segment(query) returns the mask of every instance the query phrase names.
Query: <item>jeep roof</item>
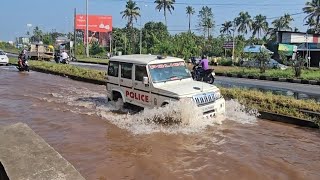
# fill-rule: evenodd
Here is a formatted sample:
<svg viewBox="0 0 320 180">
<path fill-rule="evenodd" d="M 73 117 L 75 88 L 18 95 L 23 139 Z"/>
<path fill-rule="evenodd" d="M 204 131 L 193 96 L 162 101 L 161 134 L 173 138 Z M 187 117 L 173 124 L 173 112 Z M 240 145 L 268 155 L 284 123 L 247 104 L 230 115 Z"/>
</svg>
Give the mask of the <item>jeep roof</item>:
<svg viewBox="0 0 320 180">
<path fill-rule="evenodd" d="M 152 62 L 156 63 L 160 63 L 165 60 L 165 62 L 176 61 L 184 61 L 184 60 L 179 58 L 167 56 L 167 57 L 160 56 L 154 55 L 148 55 L 142 54 L 144 55 L 138 54 L 134 54 L 136 55 L 129 55 L 115 56 L 111 58 L 110 57 L 110 61 L 118 61 L 131 63 L 138 64 L 148 64 Z"/>
</svg>

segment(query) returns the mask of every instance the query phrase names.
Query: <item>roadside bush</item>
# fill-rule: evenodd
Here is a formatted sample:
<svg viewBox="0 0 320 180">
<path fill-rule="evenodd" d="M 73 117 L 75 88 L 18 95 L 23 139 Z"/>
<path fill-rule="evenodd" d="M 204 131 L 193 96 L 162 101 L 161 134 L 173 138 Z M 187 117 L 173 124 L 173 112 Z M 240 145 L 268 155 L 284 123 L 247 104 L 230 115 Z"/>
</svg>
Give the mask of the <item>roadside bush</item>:
<svg viewBox="0 0 320 180">
<path fill-rule="evenodd" d="M 218 60 L 218 64 L 224 66 L 232 66 L 233 65 L 232 60 L 231 58 L 221 58 L 219 62 Z"/>
</svg>

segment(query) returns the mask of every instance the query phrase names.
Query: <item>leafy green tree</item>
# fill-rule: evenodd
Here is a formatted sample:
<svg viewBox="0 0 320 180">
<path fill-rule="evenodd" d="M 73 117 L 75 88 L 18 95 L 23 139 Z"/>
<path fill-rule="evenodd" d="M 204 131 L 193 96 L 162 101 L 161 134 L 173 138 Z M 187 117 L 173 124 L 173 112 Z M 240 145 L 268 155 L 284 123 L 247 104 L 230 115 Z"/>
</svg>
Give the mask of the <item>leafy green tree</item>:
<svg viewBox="0 0 320 180">
<path fill-rule="evenodd" d="M 248 12 L 240 12 L 239 17 L 235 18 L 235 23 L 237 28 L 238 26 L 238 32 L 243 34 L 247 34 L 252 28 L 252 22 L 251 17 Z"/>
<path fill-rule="evenodd" d="M 260 73 L 265 73 L 266 67 L 266 63 L 270 60 L 271 56 L 266 50 L 262 49 L 261 48 L 261 52 L 256 54 L 254 59 L 257 59 L 258 60 L 260 64 L 259 69 L 260 67 Z"/>
<path fill-rule="evenodd" d="M 165 24 L 167 27 L 167 15 L 166 13 L 167 9 L 170 13 L 171 14 L 172 14 L 172 10 L 174 10 L 174 6 L 173 5 L 175 4 L 175 0 L 155 0 L 154 3 L 158 4 L 156 5 L 156 9 L 160 11 L 159 12 L 162 10 L 163 10 L 165 19 Z"/>
<path fill-rule="evenodd" d="M 186 8 L 186 12 L 189 18 L 189 32 L 191 32 L 191 17 L 195 12 L 193 7 L 191 6 L 187 6 Z"/>
<path fill-rule="evenodd" d="M 302 73 L 302 68 L 304 65 L 306 61 L 307 60 L 298 54 L 297 57 L 297 58 L 294 62 L 293 67 L 294 65 L 295 77 L 300 77 Z"/>
<path fill-rule="evenodd" d="M 214 18 L 213 14 L 212 9 L 207 6 L 204 6 L 199 12 L 198 19 L 199 17 L 199 21 L 198 26 L 204 34 L 204 37 L 207 33 L 207 37 L 209 40 L 210 34 L 210 33 L 213 29 L 215 25 L 215 22 L 213 18 Z"/>
<path fill-rule="evenodd" d="M 253 21 L 252 28 L 253 32 L 253 36 L 258 35 L 258 39 L 259 39 L 262 32 L 265 33 L 268 31 L 268 23 L 266 19 L 266 16 L 264 16 L 260 14 L 256 16 L 255 16 Z"/>
<path fill-rule="evenodd" d="M 158 44 L 162 42 L 160 41 L 165 41 L 169 39 L 170 36 L 166 26 L 161 22 L 147 22 L 144 26 L 142 30 L 143 36 L 142 35 L 142 40 L 143 44 L 142 45 L 146 52 L 147 53 L 156 53 L 155 48 L 151 48 L 156 44 Z"/>
<path fill-rule="evenodd" d="M 140 8 L 138 7 L 137 6 L 136 2 L 132 1 L 133 0 L 128 0 L 126 4 L 126 9 L 119 14 L 122 14 L 122 18 L 126 18 L 127 20 L 127 27 L 129 28 L 133 28 L 133 24 L 134 20 L 137 21 L 137 17 L 140 17 Z"/>
<path fill-rule="evenodd" d="M 94 42 L 91 46 L 89 50 L 90 50 L 90 54 L 93 55 L 105 55 L 106 52 L 104 48 L 102 46 L 101 48 L 98 42 Z"/>
<path fill-rule="evenodd" d="M 34 41 L 37 41 L 38 42 L 42 40 L 43 34 L 42 30 L 37 26 L 36 26 L 33 31 L 33 36 L 30 38 Z"/>
<path fill-rule="evenodd" d="M 309 22 L 313 21 L 312 26 L 314 26 L 315 30 L 315 32 L 319 33 L 320 13 L 320 0 L 313 0 L 306 2 L 305 7 L 303 9 L 304 13 L 305 13 L 308 15 L 304 18 L 309 20 Z M 308 24 L 311 25 L 311 24 L 312 23 Z"/>
<path fill-rule="evenodd" d="M 52 37 L 50 33 L 47 33 L 43 35 L 43 40 L 42 40 L 44 44 L 51 45 L 53 45 L 55 41 Z"/>
</svg>

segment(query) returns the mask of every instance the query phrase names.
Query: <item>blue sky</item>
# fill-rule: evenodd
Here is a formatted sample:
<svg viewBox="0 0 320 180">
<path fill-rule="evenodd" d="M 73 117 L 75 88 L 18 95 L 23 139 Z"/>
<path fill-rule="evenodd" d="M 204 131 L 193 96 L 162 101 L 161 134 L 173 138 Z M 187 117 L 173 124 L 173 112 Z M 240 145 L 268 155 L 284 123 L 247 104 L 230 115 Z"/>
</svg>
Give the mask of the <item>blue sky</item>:
<svg viewBox="0 0 320 180">
<path fill-rule="evenodd" d="M 38 26 L 45 31 L 50 31 L 54 30 L 62 32 L 72 31 L 73 25 L 73 12 L 75 7 L 79 13 L 85 13 L 85 0 L 2 0 L 1 4 L 0 19 L 0 40 L 6 41 L 13 40 L 17 36 L 24 36 L 28 30 L 27 24 L 31 24 L 34 26 Z M 286 13 L 292 14 L 301 12 L 306 0 L 227 0 L 176 0 L 175 9 L 172 14 L 168 16 L 168 28 L 172 34 L 183 31 L 188 30 L 188 20 L 185 9 L 188 4 L 194 7 L 196 12 L 192 19 L 192 24 L 194 29 L 197 22 L 197 15 L 203 4 L 207 5 L 212 8 L 215 17 L 216 27 L 214 33 L 215 35 L 219 34 L 220 24 L 227 20 L 232 20 L 242 11 L 248 11 L 252 17 L 258 14 L 266 15 L 269 18 L 280 16 Z M 101 15 L 113 15 L 113 27 L 125 27 L 126 21 L 121 18 L 120 12 L 125 9 L 126 0 L 89 0 L 89 13 Z M 159 12 L 155 10 L 154 0 L 137 0 L 138 7 L 141 7 L 142 23 L 149 21 L 164 21 L 163 12 Z M 302 26 L 305 13 L 293 16 L 295 20 L 292 24 L 293 27 L 298 27 L 301 32 L 307 29 Z M 141 23 L 138 21 L 137 26 Z M 271 22 L 273 19 L 269 19 Z"/>
</svg>

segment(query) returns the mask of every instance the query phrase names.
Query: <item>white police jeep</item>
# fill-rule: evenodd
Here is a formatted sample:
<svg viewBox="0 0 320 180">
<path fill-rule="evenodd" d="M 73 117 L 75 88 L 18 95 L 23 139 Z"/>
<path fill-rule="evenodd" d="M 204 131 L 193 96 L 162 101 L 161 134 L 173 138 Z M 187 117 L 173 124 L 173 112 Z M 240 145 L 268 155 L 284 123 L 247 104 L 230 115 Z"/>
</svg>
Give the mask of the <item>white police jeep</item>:
<svg viewBox="0 0 320 180">
<path fill-rule="evenodd" d="M 194 81 L 191 77 L 190 71 L 187 68 L 183 59 L 172 57 L 164 57 L 152 55 L 125 55 L 123 56 L 117 56 L 110 59 L 108 67 L 106 89 L 107 87 L 107 95 L 109 99 L 116 101 L 121 98 L 124 103 L 128 103 L 142 107 L 160 107 L 183 98 L 189 98 L 195 102 L 202 109 L 204 116 L 213 116 L 225 113 L 225 99 L 221 96 L 220 91 L 216 86 L 198 81 Z"/>
</svg>

